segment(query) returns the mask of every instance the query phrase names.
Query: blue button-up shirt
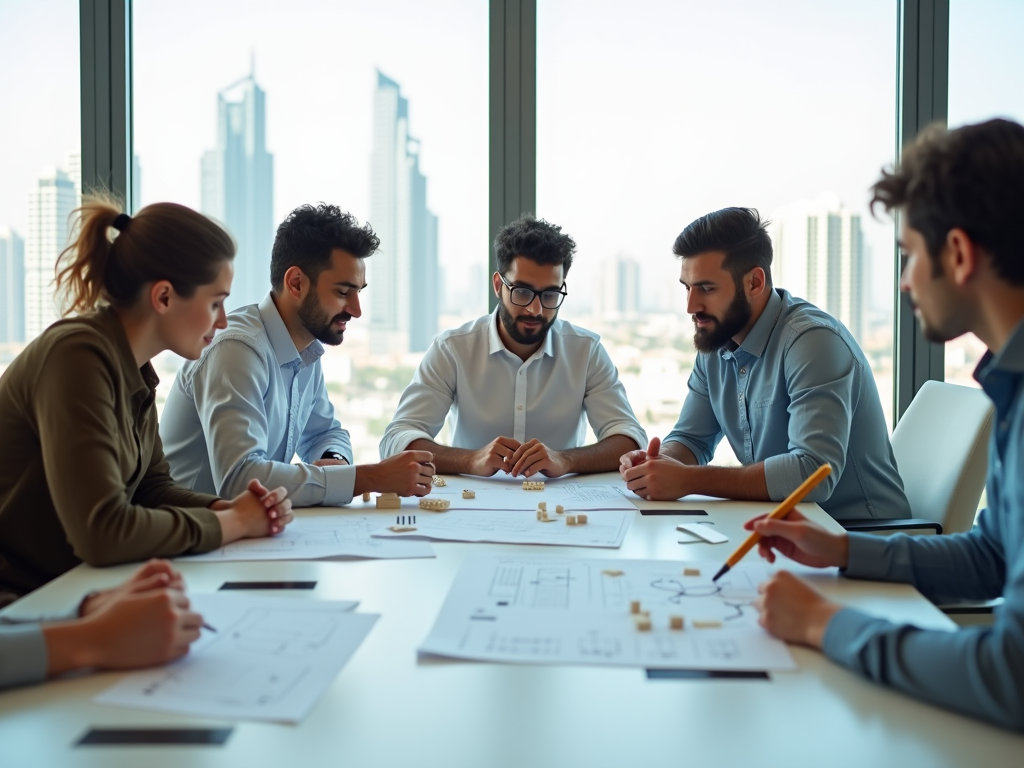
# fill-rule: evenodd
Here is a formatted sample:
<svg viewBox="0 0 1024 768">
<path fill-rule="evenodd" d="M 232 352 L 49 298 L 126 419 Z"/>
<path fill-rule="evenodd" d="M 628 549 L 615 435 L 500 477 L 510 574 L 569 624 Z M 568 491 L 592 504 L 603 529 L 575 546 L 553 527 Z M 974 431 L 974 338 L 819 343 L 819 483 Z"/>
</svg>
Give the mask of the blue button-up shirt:
<svg viewBox="0 0 1024 768">
<path fill-rule="evenodd" d="M 619 433 L 632 438 L 640 448 L 646 446 L 646 434 L 634 416 L 615 367 L 596 334 L 559 319 L 553 323 L 539 349 L 524 362 L 504 346 L 497 329 L 498 318 L 496 312 L 439 335 L 424 356 L 379 446 L 382 459 L 399 452 L 417 438 L 434 439 L 451 411 L 452 419 L 452 447 L 476 450 L 502 435 L 523 442 L 534 438 L 557 451 L 581 446 L 586 434 L 584 418 L 588 419 L 598 441 Z"/>
<path fill-rule="evenodd" d="M 995 405 L 996 422 L 990 441 L 986 509 L 980 513 L 976 527 L 971 532 L 927 537 L 849 535 L 849 563 L 846 576 L 910 583 L 933 601 L 981 600 L 1004 596 L 1004 605 L 996 610 L 994 626 L 962 628 L 953 633 L 897 625 L 850 608 L 841 610 L 830 621 L 824 637 L 824 652 L 833 660 L 868 677 L 926 701 L 969 714 L 1015 730 L 1024 731 L 1024 476 L 1021 471 L 1024 461 L 1024 322 L 1020 323 L 999 355 L 985 354 L 974 375 Z"/>
<path fill-rule="evenodd" d="M 242 492 L 253 477 L 269 488 L 285 486 L 294 506 L 341 505 L 351 502 L 355 478 L 355 466 L 318 467 L 311 464 L 329 450 L 342 454 L 351 465 L 352 455 L 348 432 L 340 427 L 327 393 L 319 360 L 325 349 L 316 340 L 300 353 L 294 344 L 270 294 L 258 305 L 244 306 L 228 315 L 228 327 L 217 335 L 198 360 L 186 362 L 177 375 L 163 412 L 159 431 L 174 480 L 183 486 L 230 498 Z M 289 463 L 297 453 L 302 463 Z"/>
<path fill-rule="evenodd" d="M 765 480 L 771 500 L 783 500 L 822 464 L 830 463 L 834 472 L 806 496 L 837 519 L 912 517 L 898 472 L 872 371 L 858 344 L 840 322 L 811 304 L 777 288 L 741 345 L 697 355 L 679 421 L 664 441 L 681 443 L 690 449 L 700 464 L 709 463 L 723 434 L 744 466 L 764 461 Z"/>
</svg>

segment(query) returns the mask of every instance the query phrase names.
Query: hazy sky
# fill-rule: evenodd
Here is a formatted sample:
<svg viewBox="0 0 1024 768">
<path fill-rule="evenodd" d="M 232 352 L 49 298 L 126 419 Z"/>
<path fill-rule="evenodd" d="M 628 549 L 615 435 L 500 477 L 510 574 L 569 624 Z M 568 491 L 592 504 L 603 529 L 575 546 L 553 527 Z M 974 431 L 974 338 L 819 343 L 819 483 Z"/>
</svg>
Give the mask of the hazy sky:
<svg viewBox="0 0 1024 768">
<path fill-rule="evenodd" d="M 585 287 L 601 260 L 621 251 L 634 255 L 659 277 L 657 290 L 671 292 L 676 275 L 669 247 L 677 232 L 694 217 L 726 205 L 751 205 L 765 212 L 795 200 L 833 191 L 853 209 L 863 209 L 868 186 L 893 156 L 895 125 L 896 0 L 734 0 L 716 3 L 670 0 L 538 0 L 538 214 L 564 225 L 580 245 L 575 285 Z M 267 93 L 267 148 L 275 155 L 275 216 L 279 219 L 296 204 L 324 199 L 350 209 L 363 219 L 368 213 L 375 67 L 397 80 L 410 103 L 411 132 L 420 139 L 430 207 L 440 216 L 440 259 L 449 266 L 487 259 L 487 2 L 483 0 L 341 2 L 228 0 L 135 0 L 135 141 L 142 168 L 144 203 L 170 199 L 198 207 L 200 157 L 215 144 L 217 91 L 247 73 L 253 55 L 257 80 Z M 0 220 L 25 233 L 27 192 L 45 164 L 59 164 L 79 143 L 78 0 L 0 0 Z M 1016 0 L 952 0 L 950 123 L 1002 114 L 1024 118 L 1024 3 Z M 876 257 L 876 291 L 891 291 L 887 227 L 864 222 Z"/>
</svg>

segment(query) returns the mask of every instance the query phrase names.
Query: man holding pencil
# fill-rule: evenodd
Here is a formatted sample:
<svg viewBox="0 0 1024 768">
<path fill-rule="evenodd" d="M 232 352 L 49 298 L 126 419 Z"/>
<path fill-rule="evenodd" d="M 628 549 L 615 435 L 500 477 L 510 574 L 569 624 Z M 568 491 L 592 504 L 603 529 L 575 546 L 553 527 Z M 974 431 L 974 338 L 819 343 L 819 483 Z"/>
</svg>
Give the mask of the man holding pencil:
<svg viewBox="0 0 1024 768">
<path fill-rule="evenodd" d="M 772 563 L 779 553 L 808 566 L 841 568 L 847 577 L 908 582 L 932 600 L 1005 598 L 991 627 L 974 626 L 949 633 L 900 625 L 831 603 L 802 580 L 782 570 L 760 588 L 761 624 L 779 638 L 821 649 L 832 660 L 868 678 L 918 698 L 1018 731 L 1024 731 L 1024 476 L 1021 472 L 1024 444 L 1024 229 L 1020 222 L 1024 204 L 1024 127 L 1004 119 L 950 130 L 931 128 L 904 151 L 901 165 L 875 183 L 873 202 L 900 213 L 900 244 L 906 258 L 900 289 L 909 294 L 925 335 L 938 343 L 972 332 L 989 348 L 973 375 L 995 404 L 995 425 L 990 445 L 987 490 L 988 505 L 971 532 L 933 537 L 830 534 L 793 511 L 785 520 L 759 518 L 747 527 L 762 536 L 758 551 Z"/>
</svg>

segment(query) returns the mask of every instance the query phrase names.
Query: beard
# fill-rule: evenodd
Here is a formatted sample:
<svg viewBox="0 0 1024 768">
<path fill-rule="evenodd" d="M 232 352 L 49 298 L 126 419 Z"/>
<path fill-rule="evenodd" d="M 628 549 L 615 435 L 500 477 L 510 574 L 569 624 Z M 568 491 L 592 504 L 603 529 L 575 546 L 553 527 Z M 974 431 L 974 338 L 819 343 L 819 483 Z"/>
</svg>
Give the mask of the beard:
<svg viewBox="0 0 1024 768">
<path fill-rule="evenodd" d="M 316 339 L 322 343 L 333 346 L 341 344 L 343 340 L 344 331 L 335 331 L 332 327 L 334 323 L 351 320 L 352 316 L 348 313 L 342 313 L 333 317 L 329 317 L 319 304 L 314 292 L 311 291 L 303 300 L 299 307 L 298 314 L 299 319 L 304 328 Z"/>
<path fill-rule="evenodd" d="M 709 353 L 716 351 L 722 347 L 734 336 L 746 326 L 752 314 L 752 306 L 743 292 L 738 290 L 735 297 L 726 310 L 725 314 L 721 320 L 712 316 L 699 313 L 694 315 L 694 320 L 713 320 L 713 325 L 708 329 L 696 328 L 693 340 L 696 351 Z"/>
<path fill-rule="evenodd" d="M 540 316 L 534 318 L 541 322 L 541 326 L 536 331 L 528 331 L 519 326 L 517 319 L 513 316 L 505 304 L 501 302 L 498 307 L 499 319 L 511 338 L 519 344 L 530 345 L 538 343 L 543 340 L 558 314 L 557 310 L 550 321 Z"/>
</svg>

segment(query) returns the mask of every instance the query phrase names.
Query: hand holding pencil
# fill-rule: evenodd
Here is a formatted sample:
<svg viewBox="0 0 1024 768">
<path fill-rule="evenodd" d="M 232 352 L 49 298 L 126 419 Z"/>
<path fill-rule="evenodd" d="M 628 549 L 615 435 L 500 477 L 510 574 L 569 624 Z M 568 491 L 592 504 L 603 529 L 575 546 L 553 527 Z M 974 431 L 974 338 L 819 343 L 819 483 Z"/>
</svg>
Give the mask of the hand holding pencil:
<svg viewBox="0 0 1024 768">
<path fill-rule="evenodd" d="M 820 467 L 771 512 L 764 518 L 749 522 L 744 526 L 754 531 L 735 552 L 731 555 L 723 566 L 713 578 L 715 582 L 736 564 L 756 545 L 761 541 L 763 533 L 771 533 L 767 531 L 757 531 L 758 524 L 772 520 L 780 520 L 790 514 L 796 505 L 819 483 L 831 473 L 831 465 L 825 464 Z"/>
</svg>

